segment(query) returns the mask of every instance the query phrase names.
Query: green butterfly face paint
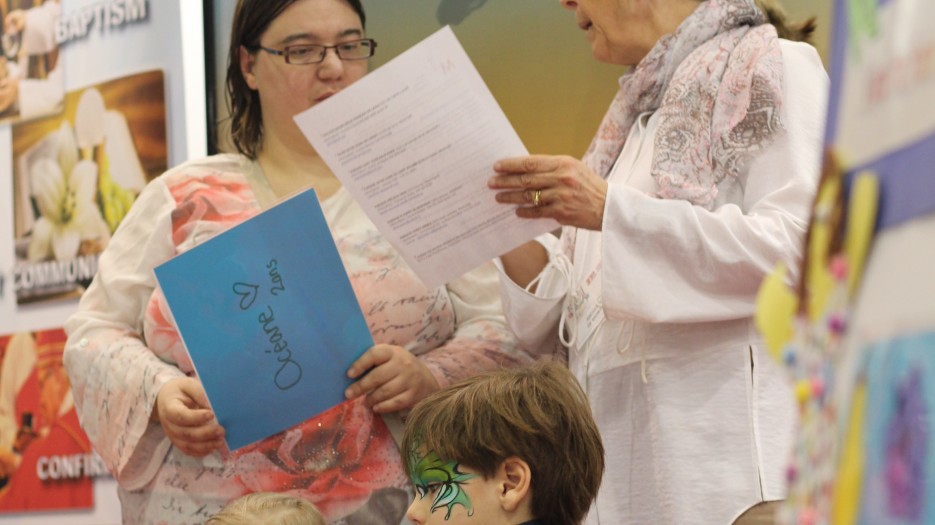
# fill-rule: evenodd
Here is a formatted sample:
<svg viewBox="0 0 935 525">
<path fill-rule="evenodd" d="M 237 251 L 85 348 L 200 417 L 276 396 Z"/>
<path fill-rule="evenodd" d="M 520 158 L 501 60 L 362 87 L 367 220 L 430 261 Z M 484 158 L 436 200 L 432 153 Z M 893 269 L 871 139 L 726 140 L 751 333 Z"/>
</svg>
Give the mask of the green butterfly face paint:
<svg viewBox="0 0 935 525">
<path fill-rule="evenodd" d="M 472 474 L 459 472 L 457 462 L 449 460 L 442 460 L 434 451 L 422 456 L 417 450 L 411 450 L 409 454 L 408 468 L 410 476 L 420 499 L 430 496 L 434 496 L 431 508 L 432 513 L 441 508 L 446 507 L 445 521 L 450 518 L 454 506 L 459 505 L 464 507 L 468 516 L 473 516 L 473 507 L 470 499 L 460 485 L 476 476 Z"/>
</svg>

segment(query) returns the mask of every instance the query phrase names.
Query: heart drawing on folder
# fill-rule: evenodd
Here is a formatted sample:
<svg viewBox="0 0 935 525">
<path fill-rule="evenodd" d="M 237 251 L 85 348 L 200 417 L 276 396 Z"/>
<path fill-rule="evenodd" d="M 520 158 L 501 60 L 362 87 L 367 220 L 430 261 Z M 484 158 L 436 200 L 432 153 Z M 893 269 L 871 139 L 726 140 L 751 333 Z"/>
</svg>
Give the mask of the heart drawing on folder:
<svg viewBox="0 0 935 525">
<path fill-rule="evenodd" d="M 233 286 L 234 293 L 240 296 L 240 305 L 241 310 L 247 310 L 256 301 L 259 285 L 254 285 L 241 282 L 237 282 Z"/>
</svg>

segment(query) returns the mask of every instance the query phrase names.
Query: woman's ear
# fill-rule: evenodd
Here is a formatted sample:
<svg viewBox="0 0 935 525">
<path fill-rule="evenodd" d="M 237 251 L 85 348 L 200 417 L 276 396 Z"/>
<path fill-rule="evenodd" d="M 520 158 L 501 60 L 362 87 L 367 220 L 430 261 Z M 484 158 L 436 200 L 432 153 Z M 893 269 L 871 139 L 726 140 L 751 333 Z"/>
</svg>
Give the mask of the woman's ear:
<svg viewBox="0 0 935 525">
<path fill-rule="evenodd" d="M 512 456 L 507 458 L 502 462 L 498 471 L 500 492 L 499 496 L 503 509 L 508 512 L 516 512 L 524 510 L 531 510 L 531 471 L 529 465 L 520 458 Z"/>
<path fill-rule="evenodd" d="M 238 55 L 239 63 L 242 75 L 249 88 L 253 90 L 257 90 L 257 80 L 254 71 L 256 60 L 256 54 L 249 52 L 245 46 L 241 45 L 238 51 Z"/>
</svg>

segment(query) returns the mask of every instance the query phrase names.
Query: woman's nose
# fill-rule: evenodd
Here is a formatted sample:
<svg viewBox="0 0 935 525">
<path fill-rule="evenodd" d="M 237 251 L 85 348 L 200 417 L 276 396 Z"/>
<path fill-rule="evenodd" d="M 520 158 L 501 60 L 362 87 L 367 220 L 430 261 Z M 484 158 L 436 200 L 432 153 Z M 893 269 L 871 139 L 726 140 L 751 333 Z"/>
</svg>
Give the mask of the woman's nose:
<svg viewBox="0 0 935 525">
<path fill-rule="evenodd" d="M 325 55 L 322 61 L 318 65 L 318 76 L 321 78 L 337 78 L 342 74 L 344 65 L 343 60 L 338 56 L 336 48 L 325 49 Z"/>
<path fill-rule="evenodd" d="M 560 4 L 565 8 L 574 10 L 577 6 L 577 2 L 573 0 L 560 0 Z"/>
</svg>

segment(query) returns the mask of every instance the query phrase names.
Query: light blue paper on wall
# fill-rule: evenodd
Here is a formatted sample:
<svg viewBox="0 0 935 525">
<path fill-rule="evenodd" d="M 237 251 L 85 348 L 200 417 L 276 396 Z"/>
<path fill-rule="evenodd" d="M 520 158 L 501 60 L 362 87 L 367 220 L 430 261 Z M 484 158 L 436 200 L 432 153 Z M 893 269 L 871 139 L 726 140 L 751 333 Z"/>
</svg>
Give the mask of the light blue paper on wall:
<svg viewBox="0 0 935 525">
<path fill-rule="evenodd" d="M 344 401 L 344 391 L 351 382 L 345 374 L 349 365 L 374 344 L 315 194 L 310 189 L 279 204 L 157 267 L 154 271 L 219 423 L 225 428 L 228 447 L 233 451 L 293 426 Z"/>
</svg>

